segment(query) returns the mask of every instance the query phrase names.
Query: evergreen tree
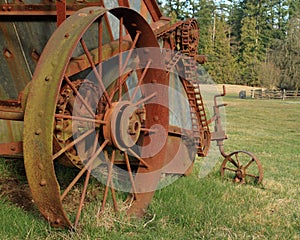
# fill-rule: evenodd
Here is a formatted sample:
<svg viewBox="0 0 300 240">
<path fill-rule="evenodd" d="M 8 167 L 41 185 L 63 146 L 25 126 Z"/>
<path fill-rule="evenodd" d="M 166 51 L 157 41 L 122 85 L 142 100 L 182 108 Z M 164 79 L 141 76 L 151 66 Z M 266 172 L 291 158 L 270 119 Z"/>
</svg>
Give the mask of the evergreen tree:
<svg viewBox="0 0 300 240">
<path fill-rule="evenodd" d="M 286 5 L 288 6 L 288 16 L 289 20 L 293 19 L 294 16 L 299 14 L 300 12 L 300 0 L 288 0 Z"/>
<path fill-rule="evenodd" d="M 274 60 L 281 70 L 281 75 L 280 84 L 279 84 L 281 88 L 294 89 L 298 90 L 300 87 L 300 30 L 299 32 L 300 26 L 300 15 L 294 15 L 289 21 L 288 27 L 287 38 L 283 41 L 281 43 L 274 53 Z"/>
<path fill-rule="evenodd" d="M 198 10 L 195 14 L 194 16 L 197 20 L 199 25 L 200 32 L 199 30 L 200 37 L 199 42 L 199 52 L 205 54 L 209 54 L 211 51 L 213 44 L 213 28 L 214 14 L 216 6 L 212 0 L 201 0 L 199 4 L 199 6 Z"/>
<path fill-rule="evenodd" d="M 258 53 L 258 37 L 256 25 L 256 19 L 253 17 L 246 17 L 242 20 L 241 39 L 241 57 L 240 62 L 243 69 L 241 74 L 242 80 L 241 84 L 254 85 L 258 85 L 257 78 L 257 69 L 256 67 L 259 62 Z"/>
<path fill-rule="evenodd" d="M 165 14 L 166 15 L 174 19 L 179 19 L 181 20 L 187 18 L 189 15 L 188 9 L 190 1 L 178 0 L 167 0 L 163 2 L 165 3 L 160 5 L 163 11 Z"/>
<path fill-rule="evenodd" d="M 230 38 L 231 34 L 231 30 L 229 26 L 226 21 L 226 15 L 225 11 L 220 11 L 215 5 L 214 11 L 212 15 L 212 19 L 208 26 L 208 35 L 206 35 L 206 42 L 203 41 L 203 46 L 204 52 L 208 57 L 208 62 L 205 66 L 208 71 L 217 83 L 236 83 L 238 76 L 238 69 L 236 59 L 233 57 L 231 49 L 231 40 Z"/>
</svg>

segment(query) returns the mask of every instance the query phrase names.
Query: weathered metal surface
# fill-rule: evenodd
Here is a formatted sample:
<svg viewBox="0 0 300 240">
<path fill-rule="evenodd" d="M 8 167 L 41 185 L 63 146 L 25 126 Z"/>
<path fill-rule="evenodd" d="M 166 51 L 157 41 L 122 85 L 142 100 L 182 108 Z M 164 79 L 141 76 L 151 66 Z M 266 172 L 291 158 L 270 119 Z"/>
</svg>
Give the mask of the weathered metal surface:
<svg viewBox="0 0 300 240">
<path fill-rule="evenodd" d="M 15 142 L 19 142 L 23 141 L 23 122 L 21 121 L 16 121 L 4 120 L 0 119 L 0 136 L 1 140 L 0 144 L 4 144 L 3 147 L 6 143 L 6 146 L 10 146 L 11 142 L 13 145 Z M 4 148 L 0 148 L 0 155 L 10 156 Z M 13 151 L 11 156 L 13 156 L 16 154 Z"/>
<path fill-rule="evenodd" d="M 4 100 L 10 98 L 15 99 L 18 97 L 18 93 L 24 89 L 26 85 L 31 79 L 31 70 L 28 64 L 27 56 L 25 56 L 24 45 L 22 44 L 20 35 L 17 33 L 19 26 L 12 22 L 4 22 L 0 21 L 0 41 L 1 51 L 0 66 L 1 78 L 0 87 L 2 90 L 0 93 L 3 94 L 0 99 Z M 30 37 L 28 40 L 30 41 Z"/>
<path fill-rule="evenodd" d="M 6 99 L 17 98 L 19 92 L 23 90 L 27 83 L 30 81 L 35 68 L 37 59 L 56 27 L 55 18 L 50 19 L 46 16 L 58 16 L 60 23 L 65 17 L 63 9 L 64 6 L 63 1 L 57 1 L 57 5 L 62 7 L 57 14 L 56 4 L 50 2 L 45 4 L 43 1 L 28 0 L 21 4 L 13 3 L 9 3 L 5 0 L 0 0 L 0 46 L 2 46 L 2 57 L 0 57 L 0 71 L 2 74 L 0 84 L 0 100 Z M 106 0 L 102 1 L 91 0 L 87 2 L 66 1 L 66 15 L 70 15 L 76 11 L 84 7 L 95 6 L 103 6 L 107 8 L 112 8 L 120 5 L 129 7 L 141 13 L 144 18 L 149 22 L 157 21 L 162 16 L 155 1 L 150 0 L 140 1 L 110 1 Z M 113 21 L 111 18 L 110 25 Z M 41 16 L 41 18 L 36 17 Z"/>
<path fill-rule="evenodd" d="M 221 166 L 221 176 L 225 178 L 229 173 L 230 178 L 232 178 L 234 182 L 243 184 L 247 183 L 251 183 L 260 184 L 263 178 L 263 169 L 261 164 L 258 158 L 253 154 L 249 152 L 240 150 L 233 152 L 226 156 Z"/>
<path fill-rule="evenodd" d="M 52 160 L 52 137 L 54 122 L 55 99 L 57 99 L 59 92 L 58 90 L 76 46 L 83 34 L 99 16 L 103 15 L 107 10 L 95 7 L 81 10 L 69 18 L 61 25 L 50 39 L 41 56 L 31 84 L 31 89 L 27 99 L 27 104 L 25 114 L 24 145 L 24 151 L 25 165 L 29 184 L 31 188 L 34 199 L 40 210 L 43 214 L 53 225 L 71 226 L 63 210 L 60 200 L 59 187 L 56 181 Z M 132 207 L 134 214 L 140 214 L 149 203 L 155 191 L 143 193 L 143 189 L 149 187 L 149 184 L 158 184 L 160 177 L 159 171 L 163 164 L 167 150 L 164 147 L 160 152 L 149 158 L 143 158 L 143 163 L 148 164 L 148 168 L 138 168 L 138 174 L 135 179 L 135 186 L 138 193 L 135 193 L 138 200 Z M 130 9 L 122 8 L 118 8 L 108 11 L 118 18 L 123 20 L 127 30 L 133 39 L 138 32 L 142 32 L 139 37 L 136 43 L 136 47 L 156 47 L 156 51 L 151 53 L 153 58 L 159 61 L 160 55 L 159 47 L 155 36 L 150 27 L 140 15 Z M 150 117 L 146 121 L 146 127 L 150 128 L 154 123 L 163 126 L 168 130 L 168 109 L 162 106 L 150 106 L 146 107 L 147 116 L 153 116 L 159 111 L 162 118 L 158 119 Z M 144 77 L 144 83 L 150 83 L 154 78 L 158 79 L 158 83 L 168 86 L 168 80 L 165 72 L 161 70 L 149 69 Z M 168 98 L 167 94 L 163 93 L 163 89 L 154 89 L 157 93 L 157 97 L 161 102 L 165 102 Z M 138 178 L 144 173 L 152 172 L 157 171 L 154 178 L 153 173 L 150 181 Z M 146 146 L 151 141 L 147 136 L 143 136 Z M 41 111 L 40 105 L 48 106 Z M 44 166 L 37 170 L 35 166 Z M 152 95 L 151 91 L 145 95 Z M 115 144 L 117 148 L 120 148 L 119 144 Z M 123 138 L 122 143 L 127 142 Z M 47 95 L 43 94 L 47 91 Z"/>
<path fill-rule="evenodd" d="M 105 6 L 109 8 L 115 7 L 119 5 L 122 6 L 130 7 L 142 13 L 146 17 L 148 21 L 153 21 L 150 16 L 154 19 L 161 15 L 155 1 L 147 1 L 140 3 L 140 1 L 108 1 L 90 1 L 86 2 L 68 1 L 57 1 L 57 4 L 50 2 L 29 0 L 18 3 L 2 0 L 0 0 L 0 44 L 2 47 L 2 57 L 0 57 L 0 70 L 1 74 L 0 89 L 0 100 L 13 99 L 17 99 L 19 92 L 23 90 L 29 81 L 30 81 L 40 55 L 43 49 L 56 27 L 55 21 L 57 17 L 59 23 L 67 16 L 82 8 L 92 6 Z M 2 119 L 13 119 L 22 120 L 23 114 L 21 111 L 9 110 L 0 106 Z M 86 61 L 79 58 L 73 60 L 74 65 L 69 68 L 70 74 L 84 68 Z M 104 32 L 104 42 L 112 46 L 111 48 L 105 47 L 105 50 L 111 49 L 111 51 L 117 50 L 111 44 L 112 38 L 112 33 Z M 5 135 L 12 129 L 7 129 L 7 124 L 1 120 L 2 133 L 0 137 L 0 142 L 6 142 Z M 105 27 L 106 31 L 113 29 L 113 20 L 109 18 L 110 22 Z M 106 56 L 112 56 L 111 52 L 107 52 Z M 22 131 L 22 125 L 18 131 Z M 55 16 L 50 19 L 49 16 Z M 117 32 L 119 30 L 112 30 Z M 145 8 L 146 4 L 148 8 Z"/>
<path fill-rule="evenodd" d="M 41 3 L 35 4 L 31 3 L 27 4 L 9 3 L 11 4 L 3 3 L 5 4 L 0 4 L 1 16 L 17 16 L 21 17 L 28 16 L 26 17 L 38 16 L 43 17 L 42 20 L 50 16 L 57 17 L 58 15 L 62 17 L 62 20 L 64 17 L 64 13 L 63 8 L 59 15 L 58 13 L 57 15 L 57 7 L 55 3 L 48 3 L 50 4 Z M 100 2 L 93 2 L 89 1 L 89 2 L 74 3 L 70 4 L 66 4 L 65 14 L 68 16 L 85 7 L 98 6 L 102 6 L 104 5 Z M 62 3 L 62 1 L 58 1 L 58 2 Z"/>
<path fill-rule="evenodd" d="M 92 23 L 100 16 L 104 14 L 106 10 L 102 8 L 87 8 L 70 17 L 55 31 L 44 50 L 44 52 L 40 59 L 31 84 L 31 90 L 29 94 L 25 113 L 24 142 L 24 158 L 27 175 L 28 180 L 34 200 L 42 214 L 54 225 L 65 226 L 72 226 L 63 209 L 60 199 L 60 192 L 53 167 L 52 156 L 53 149 L 52 148 L 53 119 L 58 94 L 58 90 L 69 62 L 72 53 L 81 36 Z M 46 106 L 41 110 L 40 106 Z M 43 166 L 37 169 L 36 166 Z M 47 184 L 41 184 L 42 181 Z"/>
<path fill-rule="evenodd" d="M 7 156 L 12 157 L 22 157 L 23 155 L 23 142 L 21 141 L 19 142 L 14 142 L 4 143 L 0 143 L 0 154 L 5 157 Z"/>
<path fill-rule="evenodd" d="M 253 153 L 243 150 L 235 151 L 231 153 L 227 154 L 224 148 L 224 141 L 228 138 L 223 128 L 221 119 L 220 108 L 225 106 L 228 104 L 219 104 L 217 99 L 226 95 L 226 90 L 224 85 L 223 87 L 223 92 L 214 96 L 214 108 L 213 106 L 214 113 L 213 117 L 208 121 L 210 123 L 214 121 L 215 123 L 215 130 L 212 134 L 212 141 L 216 141 L 220 152 L 224 159 L 221 166 L 220 171 L 222 178 L 231 178 L 234 182 L 244 184 L 244 183 L 261 184 L 263 177 L 263 168 L 261 163 L 257 157 Z"/>
</svg>

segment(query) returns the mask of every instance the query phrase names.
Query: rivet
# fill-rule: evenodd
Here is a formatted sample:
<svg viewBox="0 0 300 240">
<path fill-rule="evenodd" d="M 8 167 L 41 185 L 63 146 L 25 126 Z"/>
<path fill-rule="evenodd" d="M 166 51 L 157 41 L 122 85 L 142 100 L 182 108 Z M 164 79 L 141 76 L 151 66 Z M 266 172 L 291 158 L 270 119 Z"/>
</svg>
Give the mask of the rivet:
<svg viewBox="0 0 300 240">
<path fill-rule="evenodd" d="M 10 49 L 9 51 L 6 47 L 4 50 L 4 56 L 7 58 L 11 58 L 12 57 L 12 53 L 10 51 Z"/>
<path fill-rule="evenodd" d="M 95 12 L 92 10 L 90 10 L 89 13 L 92 14 Z"/>
<path fill-rule="evenodd" d="M 11 147 L 10 145 L 10 150 L 13 151 L 17 150 L 16 149 L 16 148 L 13 144 Z"/>
<path fill-rule="evenodd" d="M 47 183 L 45 179 L 42 179 L 40 182 L 40 186 L 45 186 Z"/>
<path fill-rule="evenodd" d="M 157 120 L 158 122 L 159 118 L 158 116 L 154 116 L 153 120 L 154 119 L 156 122 Z"/>
<path fill-rule="evenodd" d="M 39 162 L 38 167 L 40 170 L 44 170 L 44 165 L 40 163 Z"/>
<path fill-rule="evenodd" d="M 78 16 L 81 17 L 86 17 L 88 15 L 85 13 L 79 13 Z"/>
<path fill-rule="evenodd" d="M 66 38 L 68 38 L 70 36 L 69 33 L 67 33 L 63 36 Z"/>
<path fill-rule="evenodd" d="M 45 79 L 45 81 L 51 81 L 52 79 L 52 77 L 50 76 L 46 76 Z"/>
<path fill-rule="evenodd" d="M 39 59 L 40 55 L 37 51 L 36 49 L 32 49 L 31 56 L 33 60 L 37 61 Z"/>
<path fill-rule="evenodd" d="M 41 117 L 43 117 L 44 111 L 42 110 L 38 112 L 38 116 Z"/>
<path fill-rule="evenodd" d="M 61 219 L 59 218 L 58 217 L 55 221 L 56 224 L 60 224 L 61 223 Z"/>
<path fill-rule="evenodd" d="M 137 24 L 135 23 L 131 23 L 132 28 L 133 27 L 137 27 Z"/>
<path fill-rule="evenodd" d="M 40 128 L 36 130 L 35 133 L 36 135 L 40 135 L 42 132 L 42 130 Z"/>
</svg>

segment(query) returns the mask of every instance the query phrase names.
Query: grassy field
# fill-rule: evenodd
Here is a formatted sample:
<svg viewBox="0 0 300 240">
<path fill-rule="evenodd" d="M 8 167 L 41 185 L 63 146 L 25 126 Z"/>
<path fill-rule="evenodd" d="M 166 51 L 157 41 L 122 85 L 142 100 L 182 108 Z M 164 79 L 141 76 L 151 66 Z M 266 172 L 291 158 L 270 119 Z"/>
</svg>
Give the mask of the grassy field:
<svg viewBox="0 0 300 240">
<path fill-rule="evenodd" d="M 300 102 L 294 101 L 244 100 L 238 99 L 235 95 L 223 98 L 229 105 L 226 110 L 228 139 L 225 143 L 226 152 L 242 149 L 253 152 L 259 157 L 264 169 L 264 181 L 259 186 L 234 184 L 230 181 L 224 181 L 220 178 L 219 169 L 222 161 L 221 157 L 211 172 L 205 177 L 199 177 L 201 159 L 197 161 L 192 176 L 181 178 L 173 184 L 157 192 L 144 219 L 128 221 L 123 216 L 103 216 L 100 220 L 91 215 L 84 216 L 84 226 L 80 226 L 77 232 L 71 232 L 64 230 L 53 229 L 43 219 L 33 205 L 24 200 L 29 199 L 25 176 L 21 161 L 14 161 L 1 159 L 0 164 L 1 177 L 0 182 L 1 195 L 0 200 L 0 239 L 273 239 L 300 239 Z"/>
</svg>

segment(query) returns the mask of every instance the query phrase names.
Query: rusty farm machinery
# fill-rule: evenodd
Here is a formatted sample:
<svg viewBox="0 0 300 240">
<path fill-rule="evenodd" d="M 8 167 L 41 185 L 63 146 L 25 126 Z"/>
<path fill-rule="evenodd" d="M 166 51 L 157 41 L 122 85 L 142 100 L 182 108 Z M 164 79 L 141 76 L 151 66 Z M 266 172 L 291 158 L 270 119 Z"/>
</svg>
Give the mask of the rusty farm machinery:
<svg viewBox="0 0 300 240">
<path fill-rule="evenodd" d="M 163 16 L 154 0 L 90 0 L 86 1 L 46 0 L 0 0 L 0 44 L 1 48 L 0 69 L 0 156 L 24 159 L 26 174 L 33 200 L 41 213 L 54 227 L 77 227 L 88 195 L 97 193 L 101 213 L 105 208 L 108 197 L 112 200 L 112 205 L 117 212 L 118 204 L 131 201 L 126 214 L 140 216 L 144 214 L 164 173 L 186 175 L 190 173 L 196 156 L 205 157 L 208 153 L 211 141 L 215 140 L 224 158 L 221 168 L 221 175 L 231 174 L 235 180 L 244 183 L 249 178 L 259 183 L 263 176 L 261 164 L 253 154 L 245 151 L 237 151 L 227 155 L 222 147 L 226 136 L 222 128 L 219 109 L 225 105 L 216 103 L 219 95 L 215 95 L 214 114 L 209 121 L 197 76 L 197 64 L 205 62 L 205 57 L 197 54 L 199 35 L 198 23 L 193 19 L 175 22 Z M 102 183 L 101 191 L 89 190 L 91 178 L 95 178 Z M 75 175 L 61 173 L 60 166 L 76 168 Z M 129 193 L 120 200 L 117 190 Z M 79 181 L 82 185 L 79 193 L 73 192 Z M 214 133 L 209 130 L 210 123 L 215 123 Z M 65 208 L 65 203 L 71 201 L 73 206 Z"/>
</svg>

